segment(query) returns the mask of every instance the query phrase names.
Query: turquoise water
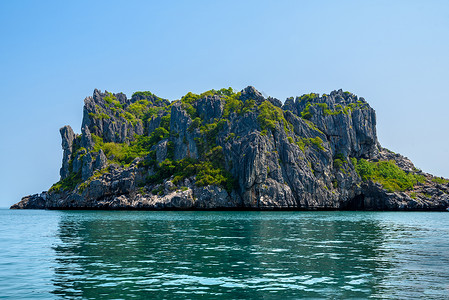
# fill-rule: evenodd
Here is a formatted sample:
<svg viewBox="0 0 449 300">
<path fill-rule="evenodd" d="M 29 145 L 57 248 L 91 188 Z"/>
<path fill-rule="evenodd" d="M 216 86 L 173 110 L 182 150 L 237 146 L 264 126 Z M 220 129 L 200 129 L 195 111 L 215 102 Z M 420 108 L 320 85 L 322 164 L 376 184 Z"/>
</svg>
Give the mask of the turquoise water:
<svg viewBox="0 0 449 300">
<path fill-rule="evenodd" d="M 0 298 L 13 299 L 132 299 L 149 298 L 172 299 L 293 299 L 304 298 L 327 299 L 449 299 L 449 213 L 397 212 L 151 212 L 0 210 Z"/>
</svg>

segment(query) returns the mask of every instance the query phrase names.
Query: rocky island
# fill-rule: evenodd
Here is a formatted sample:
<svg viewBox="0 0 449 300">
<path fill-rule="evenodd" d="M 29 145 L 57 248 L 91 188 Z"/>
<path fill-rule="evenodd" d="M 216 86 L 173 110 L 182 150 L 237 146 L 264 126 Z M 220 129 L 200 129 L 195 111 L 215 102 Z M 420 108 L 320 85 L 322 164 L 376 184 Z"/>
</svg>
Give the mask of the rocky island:
<svg viewBox="0 0 449 300">
<path fill-rule="evenodd" d="M 63 156 L 60 178 L 48 191 L 25 197 L 10 208 L 17 209 L 234 209 L 357 210 L 445 210 L 449 205 L 449 180 L 431 175 L 417 169 L 409 159 L 381 147 L 377 139 L 375 110 L 362 98 L 341 90 L 321 95 L 312 93 L 282 101 L 271 97 L 266 98 L 250 85 L 239 93 L 231 89 L 211 90 L 199 95 L 189 93 L 180 99 L 171 102 L 156 96 L 150 92 L 135 92 L 129 100 L 123 93 L 116 94 L 95 90 L 92 97 L 85 98 L 81 134 L 76 134 L 69 125 L 61 128 Z"/>
</svg>

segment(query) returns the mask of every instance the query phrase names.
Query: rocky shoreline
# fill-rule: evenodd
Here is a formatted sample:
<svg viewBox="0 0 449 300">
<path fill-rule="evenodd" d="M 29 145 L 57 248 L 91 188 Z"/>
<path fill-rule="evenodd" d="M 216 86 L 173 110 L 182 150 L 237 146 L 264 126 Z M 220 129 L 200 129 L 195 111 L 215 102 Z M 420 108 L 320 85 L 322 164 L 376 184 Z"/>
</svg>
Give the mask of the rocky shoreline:
<svg viewBox="0 0 449 300">
<path fill-rule="evenodd" d="M 75 134 L 70 126 L 61 127 L 63 155 L 60 181 L 44 192 L 22 198 L 12 209 L 99 209 L 122 210 L 383 210 L 444 211 L 449 205 L 449 180 L 431 175 L 416 169 L 410 160 L 381 147 L 377 139 L 375 112 L 364 99 L 340 90 L 326 95 L 310 94 L 288 99 L 283 103 L 276 98 L 265 98 L 252 86 L 237 93 L 230 89 L 212 90 L 200 95 L 189 93 L 180 100 L 171 102 L 147 92 L 136 92 L 130 100 L 123 94 L 96 91 L 85 100 L 81 134 Z"/>
</svg>

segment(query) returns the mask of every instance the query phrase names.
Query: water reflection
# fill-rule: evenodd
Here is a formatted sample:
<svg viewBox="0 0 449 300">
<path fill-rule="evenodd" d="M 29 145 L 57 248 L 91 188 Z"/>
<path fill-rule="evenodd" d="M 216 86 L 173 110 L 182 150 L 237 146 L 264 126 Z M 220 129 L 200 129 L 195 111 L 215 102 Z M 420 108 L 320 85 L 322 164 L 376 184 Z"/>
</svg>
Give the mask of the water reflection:
<svg viewBox="0 0 449 300">
<path fill-rule="evenodd" d="M 198 298 L 206 294 L 208 298 L 291 298 L 306 297 L 329 298 L 367 298 L 373 295 L 381 295 L 395 266 L 395 261 L 390 258 L 394 250 L 386 246 L 391 232 L 373 213 L 359 214 L 355 217 L 348 212 L 175 212 L 62 212 L 58 235 L 60 242 L 54 248 L 57 263 L 53 294 L 66 298 L 109 299 L 152 298 Z"/>
</svg>

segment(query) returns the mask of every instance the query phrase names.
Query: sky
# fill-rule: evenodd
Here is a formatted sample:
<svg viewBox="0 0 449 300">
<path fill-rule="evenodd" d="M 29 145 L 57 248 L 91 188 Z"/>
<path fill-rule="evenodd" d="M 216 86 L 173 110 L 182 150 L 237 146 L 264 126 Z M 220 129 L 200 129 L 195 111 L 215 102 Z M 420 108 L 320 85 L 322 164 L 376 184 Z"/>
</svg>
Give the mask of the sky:
<svg viewBox="0 0 449 300">
<path fill-rule="evenodd" d="M 311 92 L 322 93 L 343 89 L 365 98 L 376 111 L 378 138 L 382 146 L 410 158 L 418 168 L 438 176 L 449 177 L 449 141 L 448 137 L 449 83 L 449 1 L 344 1 L 229 1 L 0 1 L 0 207 L 8 207 L 25 196 L 46 190 L 58 180 L 62 157 L 59 128 L 68 124 L 79 134 L 82 118 L 83 99 L 92 94 L 95 88 L 116 93 L 121 91 L 130 97 L 133 92 L 148 90 L 161 97 L 175 101 L 188 92 L 200 93 L 208 90 L 229 87 L 239 91 L 250 84 L 263 93 L 281 100 Z"/>
</svg>

